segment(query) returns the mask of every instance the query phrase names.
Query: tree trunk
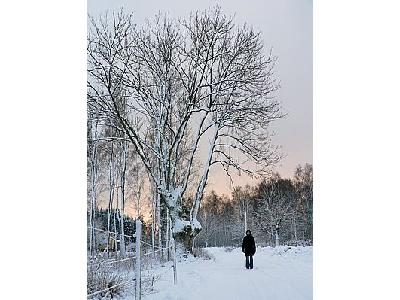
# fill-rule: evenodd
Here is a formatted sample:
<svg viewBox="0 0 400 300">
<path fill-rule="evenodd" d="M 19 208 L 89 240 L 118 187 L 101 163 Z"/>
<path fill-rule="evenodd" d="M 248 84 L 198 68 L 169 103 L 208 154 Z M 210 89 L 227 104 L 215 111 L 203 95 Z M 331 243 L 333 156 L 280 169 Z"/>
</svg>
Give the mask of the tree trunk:
<svg viewBox="0 0 400 300">
<path fill-rule="evenodd" d="M 90 220 L 90 249 L 89 253 L 93 256 L 96 252 L 96 241 L 95 228 L 96 206 L 96 196 L 97 198 L 96 192 L 97 170 L 97 148 L 95 144 L 93 144 L 92 155 L 92 174 L 91 189 L 92 195 L 91 199 Z M 93 136 L 96 136 L 96 132 L 95 135 Z"/>
<path fill-rule="evenodd" d="M 113 143 L 111 143 L 110 159 L 109 164 L 109 201 L 108 205 L 107 222 L 107 244 L 106 249 L 107 253 L 107 257 L 109 257 L 109 246 L 111 242 L 111 215 L 113 199 L 114 189 L 113 168 Z"/>
<path fill-rule="evenodd" d="M 162 232 L 161 217 L 160 198 L 159 194 L 156 190 L 155 193 L 156 200 L 157 218 L 157 224 L 158 242 L 158 246 L 160 250 L 161 248 L 161 257 L 164 258 L 164 252 L 162 249 Z"/>
<path fill-rule="evenodd" d="M 178 233 L 180 234 L 176 234 L 174 240 L 179 243 L 182 244 L 185 250 L 186 251 L 193 254 L 193 244 L 194 236 L 190 234 L 184 233 Z"/>
<path fill-rule="evenodd" d="M 124 227 L 123 213 L 121 213 L 120 216 L 120 250 L 121 258 L 125 258 L 126 254 L 125 242 Z"/>
<path fill-rule="evenodd" d="M 172 239 L 172 244 L 173 258 L 173 262 L 174 278 L 174 283 L 176 286 L 177 282 L 177 267 L 176 250 L 176 246 L 175 239 Z"/>
<path fill-rule="evenodd" d="M 166 255 L 168 262 L 170 259 L 170 252 L 171 252 L 169 248 L 170 244 L 171 230 L 171 223 L 169 214 L 169 210 L 167 208 L 167 214 L 166 212 L 167 218 L 166 234 L 165 236 L 166 242 L 165 240 Z"/>
<path fill-rule="evenodd" d="M 279 227 L 280 226 L 276 225 L 275 236 L 275 246 L 278 247 L 280 246 L 279 239 Z"/>
<path fill-rule="evenodd" d="M 140 249 L 141 239 L 141 222 L 139 218 L 137 218 L 135 224 L 136 229 L 135 231 L 136 241 L 135 254 L 136 258 L 135 269 L 135 300 L 140 300 L 141 298 L 141 253 Z"/>
<path fill-rule="evenodd" d="M 151 231 L 152 249 L 153 254 L 153 259 L 155 259 L 155 204 L 154 199 L 153 197 L 152 206 L 152 218 Z"/>
<path fill-rule="evenodd" d="M 121 257 L 125 259 L 126 253 L 125 245 L 124 226 L 124 218 L 125 196 L 125 183 L 126 165 L 127 167 L 126 160 L 126 141 L 122 142 L 122 151 L 121 156 L 122 163 L 121 161 L 122 168 L 120 182 L 121 186 L 120 205 L 120 245 Z"/>
<path fill-rule="evenodd" d="M 115 257 L 118 258 L 118 253 L 117 255 L 118 249 L 117 232 L 116 223 L 117 225 L 116 220 L 116 211 L 118 210 L 115 210 L 113 215 L 114 227 L 114 245 Z M 118 200 L 117 198 L 117 202 L 118 204 Z"/>
<path fill-rule="evenodd" d="M 271 226 L 270 231 L 270 244 L 272 248 L 274 245 L 274 229 L 273 224 L 269 225 Z"/>
<path fill-rule="evenodd" d="M 247 212 L 245 207 L 244 216 L 244 222 L 245 234 L 247 231 Z"/>
</svg>

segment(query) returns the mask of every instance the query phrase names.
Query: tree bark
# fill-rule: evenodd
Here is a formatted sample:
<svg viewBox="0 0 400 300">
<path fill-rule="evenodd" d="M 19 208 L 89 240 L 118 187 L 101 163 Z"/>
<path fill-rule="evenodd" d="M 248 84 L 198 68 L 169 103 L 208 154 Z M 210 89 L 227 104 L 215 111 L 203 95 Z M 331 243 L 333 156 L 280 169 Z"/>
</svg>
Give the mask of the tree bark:
<svg viewBox="0 0 400 300">
<path fill-rule="evenodd" d="M 123 259 L 126 255 L 125 243 L 124 228 L 124 218 L 125 196 L 125 183 L 126 165 L 127 167 L 126 160 L 126 143 L 124 140 L 122 143 L 122 151 L 121 156 L 122 163 L 121 161 L 122 168 L 120 181 L 121 187 L 120 192 L 121 190 L 120 201 L 120 216 L 119 214 L 120 220 L 120 246 L 121 256 Z"/>
<path fill-rule="evenodd" d="M 278 247 L 280 246 L 279 239 L 279 225 L 276 225 L 275 232 L 275 246 Z"/>
</svg>

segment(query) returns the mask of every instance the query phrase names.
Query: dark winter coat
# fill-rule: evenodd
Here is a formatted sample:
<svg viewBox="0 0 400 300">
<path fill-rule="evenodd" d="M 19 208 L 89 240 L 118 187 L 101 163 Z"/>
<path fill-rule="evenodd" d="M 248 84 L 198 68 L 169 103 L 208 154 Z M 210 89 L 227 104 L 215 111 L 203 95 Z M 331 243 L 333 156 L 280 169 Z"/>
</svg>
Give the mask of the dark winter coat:
<svg viewBox="0 0 400 300">
<path fill-rule="evenodd" d="M 254 238 L 252 235 L 247 235 L 243 238 L 242 247 L 242 252 L 244 252 L 246 256 L 252 256 L 255 254 L 256 250 L 256 248 Z"/>
</svg>

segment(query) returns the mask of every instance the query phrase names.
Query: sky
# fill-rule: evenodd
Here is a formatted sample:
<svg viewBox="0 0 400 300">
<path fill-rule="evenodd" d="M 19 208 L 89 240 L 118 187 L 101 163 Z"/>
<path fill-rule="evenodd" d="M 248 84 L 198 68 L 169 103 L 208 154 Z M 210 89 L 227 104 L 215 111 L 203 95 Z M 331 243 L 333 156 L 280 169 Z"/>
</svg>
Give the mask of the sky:
<svg viewBox="0 0 400 300">
<path fill-rule="evenodd" d="M 281 83 L 281 88 L 277 96 L 282 105 L 283 111 L 287 116 L 273 124 L 272 128 L 275 133 L 273 140 L 274 144 L 280 145 L 284 157 L 274 169 L 284 177 L 292 177 L 295 169 L 298 164 L 312 163 L 313 136 L 312 71 L 312 48 L 312 0 L 250 0 L 246 1 L 234 0 L 217 1 L 207 0 L 198 1 L 178 0 L 148 0 L 144 1 L 134 0 L 88 0 L 88 13 L 94 17 L 107 11 L 118 10 L 123 7 L 127 11 L 132 11 L 137 23 L 141 24 L 144 20 L 152 17 L 159 12 L 166 13 L 173 17 L 187 17 L 191 11 L 206 9 L 218 4 L 226 14 L 234 14 L 236 23 L 241 24 L 246 23 L 255 29 L 261 31 L 266 50 L 272 47 L 274 55 L 279 56 L 275 72 Z M 217 193 L 230 195 L 232 187 L 246 184 L 252 184 L 256 182 L 245 176 L 233 175 L 233 186 L 221 167 L 213 167 L 210 172 L 207 190 L 214 189 Z"/>
</svg>

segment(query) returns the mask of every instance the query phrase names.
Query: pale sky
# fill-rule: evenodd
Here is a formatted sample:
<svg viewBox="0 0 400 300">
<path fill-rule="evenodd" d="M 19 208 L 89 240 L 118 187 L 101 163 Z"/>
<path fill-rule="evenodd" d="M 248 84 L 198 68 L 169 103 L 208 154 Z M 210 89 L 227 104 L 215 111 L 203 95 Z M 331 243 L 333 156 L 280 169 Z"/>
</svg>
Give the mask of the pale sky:
<svg viewBox="0 0 400 300">
<path fill-rule="evenodd" d="M 285 157 L 275 168 L 283 177 L 291 177 L 297 164 L 312 163 L 312 136 L 312 56 L 312 0 L 228 0 L 222 1 L 204 0 L 200 1 L 176 0 L 148 0 L 144 1 L 134 0 L 88 0 L 88 14 L 95 16 L 106 11 L 118 10 L 122 7 L 127 11 L 132 11 L 137 23 L 142 23 L 146 18 L 150 18 L 159 12 L 166 13 L 173 17 L 186 17 L 193 10 L 203 10 L 218 4 L 226 14 L 235 14 L 236 23 L 241 24 L 245 23 L 262 32 L 264 42 L 267 50 L 273 46 L 273 53 L 278 56 L 278 60 L 275 72 L 282 84 L 277 99 L 282 103 L 283 111 L 288 114 L 286 118 L 276 122 L 273 127 L 275 132 L 274 143 L 281 146 Z M 208 190 L 213 189 L 220 193 L 230 194 L 230 185 L 229 180 L 224 174 L 222 168 L 213 168 L 208 181 Z M 234 176 L 234 185 L 241 185 L 252 182 L 246 177 Z"/>
</svg>

